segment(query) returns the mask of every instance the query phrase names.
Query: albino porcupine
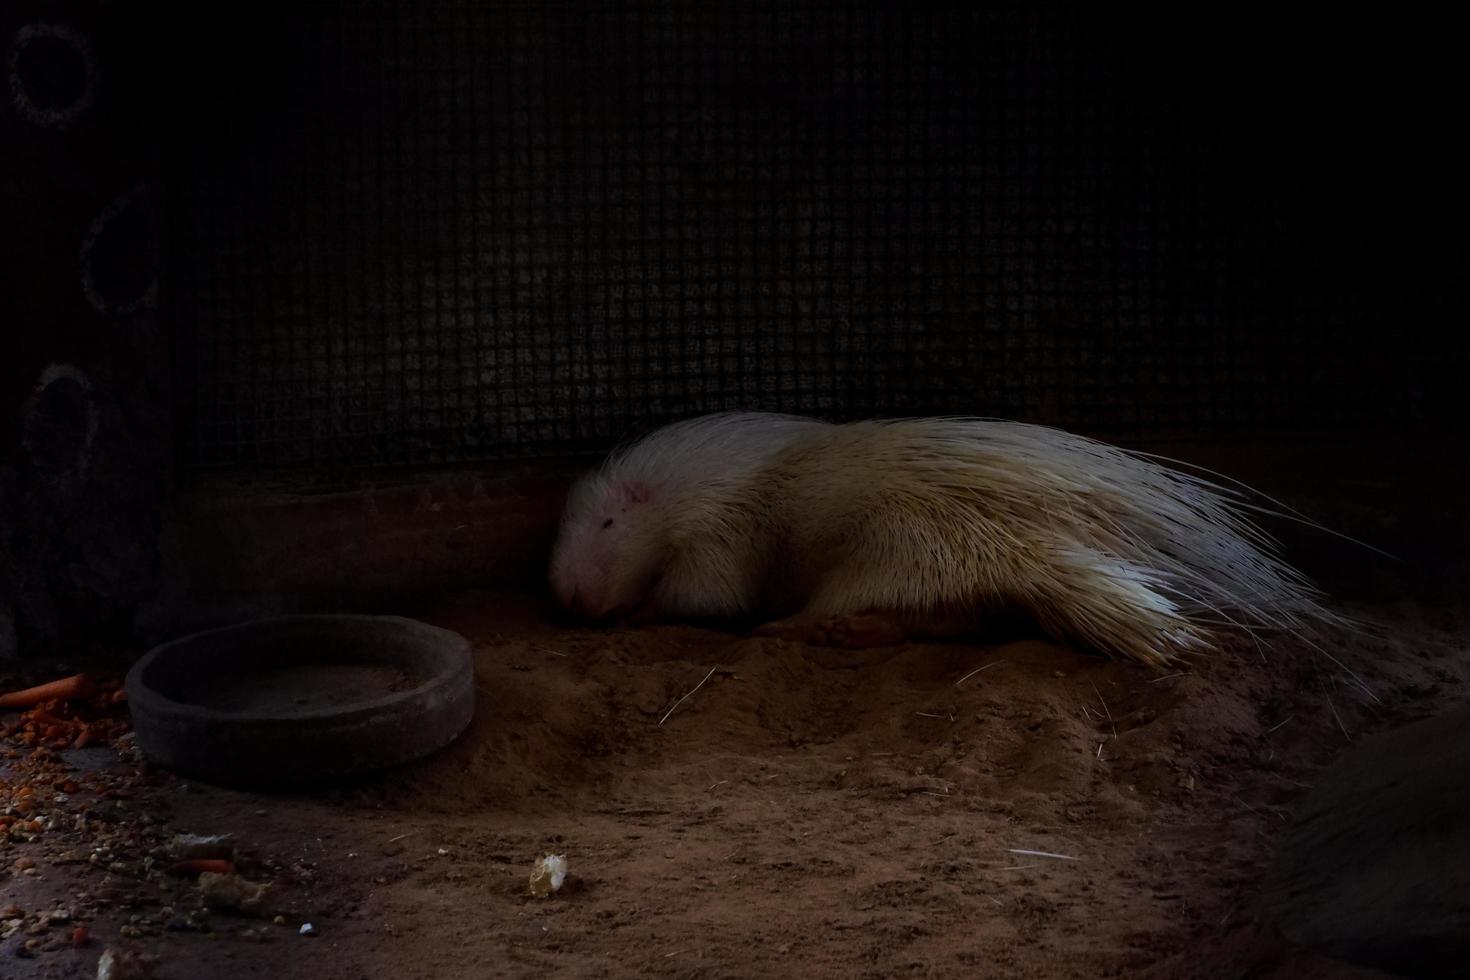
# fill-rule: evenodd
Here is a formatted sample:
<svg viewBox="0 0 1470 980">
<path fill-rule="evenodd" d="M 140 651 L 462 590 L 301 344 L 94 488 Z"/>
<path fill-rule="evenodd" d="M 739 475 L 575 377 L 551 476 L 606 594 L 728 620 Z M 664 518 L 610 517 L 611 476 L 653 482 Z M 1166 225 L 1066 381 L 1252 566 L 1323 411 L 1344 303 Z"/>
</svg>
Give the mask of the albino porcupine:
<svg viewBox="0 0 1470 980">
<path fill-rule="evenodd" d="M 1338 621 L 1319 604 L 1319 591 L 1278 557 L 1274 542 L 1245 516 L 1251 507 L 1244 494 L 1098 441 L 1039 425 L 970 418 L 901 419 L 836 425 L 799 417 L 758 413 L 721 413 L 670 425 L 617 453 L 572 488 L 553 556 L 551 582 L 560 603 L 586 618 L 765 620 L 765 634 L 803 636 L 856 645 L 892 642 L 904 636 L 954 636 L 973 628 L 997 609 L 1021 610 L 1053 635 L 1155 666 L 1208 646 L 1212 628 L 1233 626 L 1299 631 L 1312 622 Z"/>
</svg>

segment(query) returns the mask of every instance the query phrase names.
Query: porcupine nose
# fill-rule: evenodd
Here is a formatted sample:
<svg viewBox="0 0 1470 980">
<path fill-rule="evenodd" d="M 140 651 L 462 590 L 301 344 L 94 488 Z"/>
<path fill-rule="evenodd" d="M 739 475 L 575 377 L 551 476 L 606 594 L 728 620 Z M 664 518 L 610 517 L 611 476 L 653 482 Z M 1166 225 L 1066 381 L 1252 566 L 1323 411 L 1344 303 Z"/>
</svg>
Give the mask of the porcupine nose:
<svg viewBox="0 0 1470 980">
<path fill-rule="evenodd" d="M 559 603 L 576 618 L 587 620 L 595 620 L 606 614 L 599 592 L 595 585 L 579 580 L 575 575 L 561 572 L 553 576 L 553 590 Z"/>
<path fill-rule="evenodd" d="M 553 569 L 551 584 L 552 591 L 559 605 L 566 610 L 576 615 L 581 615 L 582 607 L 581 591 L 576 581 L 561 568 Z"/>
<path fill-rule="evenodd" d="M 604 613 L 599 604 L 591 594 L 574 585 L 568 603 L 568 607 L 577 617 L 587 620 L 596 620 Z"/>
</svg>

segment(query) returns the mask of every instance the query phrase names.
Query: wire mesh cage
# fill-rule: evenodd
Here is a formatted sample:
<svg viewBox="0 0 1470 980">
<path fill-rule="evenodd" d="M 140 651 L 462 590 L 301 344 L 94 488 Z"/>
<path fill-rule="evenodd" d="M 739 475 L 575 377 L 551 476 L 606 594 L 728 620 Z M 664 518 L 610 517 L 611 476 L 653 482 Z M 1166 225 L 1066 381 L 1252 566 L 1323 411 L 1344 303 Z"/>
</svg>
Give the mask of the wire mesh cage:
<svg viewBox="0 0 1470 980">
<path fill-rule="evenodd" d="M 195 41 L 179 70 L 188 81 L 169 146 L 166 308 L 173 331 L 178 428 L 183 463 L 195 467 L 444 464 L 592 449 L 672 418 L 732 407 L 792 411 L 833 418 L 966 412 L 1040 421 L 1123 438 L 1420 425 L 1464 397 L 1450 381 L 1465 347 L 1416 343 L 1411 332 L 1453 328 L 1464 309 L 1455 270 L 1465 254 L 1433 242 L 1384 241 L 1382 222 L 1337 220 L 1340 189 L 1286 119 L 1251 114 L 1273 100 L 1240 71 L 1221 81 L 1234 39 L 1197 31 L 1186 45 L 1163 43 L 1182 25 L 1109 5 L 838 2 L 355 2 L 263 3 L 246 23 L 181 26 Z"/>
</svg>

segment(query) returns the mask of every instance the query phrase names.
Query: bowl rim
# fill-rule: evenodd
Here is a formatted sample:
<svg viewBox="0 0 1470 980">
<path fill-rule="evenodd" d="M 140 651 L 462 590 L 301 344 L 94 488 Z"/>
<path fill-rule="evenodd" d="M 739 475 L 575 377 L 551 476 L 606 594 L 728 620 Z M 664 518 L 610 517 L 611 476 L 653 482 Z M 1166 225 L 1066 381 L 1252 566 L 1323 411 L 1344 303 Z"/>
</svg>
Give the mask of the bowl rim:
<svg viewBox="0 0 1470 980">
<path fill-rule="evenodd" d="M 271 723 L 290 723 L 349 718 L 358 713 L 369 714 L 420 697 L 448 684 L 464 669 L 472 669 L 472 645 L 465 636 L 448 629 L 405 616 L 339 613 L 303 613 L 262 617 L 199 631 L 164 642 L 145 653 L 128 671 L 124 685 L 131 708 L 191 721 L 217 721 L 232 724 Z M 436 651 L 443 661 L 424 682 L 408 690 L 393 692 L 371 700 L 355 701 L 342 706 L 285 712 L 251 711 L 243 712 L 225 711 L 171 698 L 145 681 L 145 674 L 153 664 L 183 647 L 228 634 L 238 635 L 272 627 L 313 624 L 327 625 L 349 623 L 383 625 L 436 638 L 443 645 Z"/>
</svg>

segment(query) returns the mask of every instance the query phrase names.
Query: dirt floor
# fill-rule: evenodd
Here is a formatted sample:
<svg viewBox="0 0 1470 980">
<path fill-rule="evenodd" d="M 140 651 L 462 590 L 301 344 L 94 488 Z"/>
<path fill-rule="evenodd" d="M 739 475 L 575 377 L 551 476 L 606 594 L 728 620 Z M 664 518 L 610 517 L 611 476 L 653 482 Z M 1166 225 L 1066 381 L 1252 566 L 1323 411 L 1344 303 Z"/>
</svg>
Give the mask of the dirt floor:
<svg viewBox="0 0 1470 980">
<path fill-rule="evenodd" d="M 1382 977 L 1280 948 L 1254 913 L 1259 879 L 1314 771 L 1358 738 L 1465 700 L 1470 687 L 1464 564 L 1436 560 L 1398 567 L 1353 553 L 1317 563 L 1343 607 L 1382 624 L 1368 636 L 1330 638 L 1326 648 L 1382 699 L 1375 703 L 1329 659 L 1290 643 L 1229 642 L 1218 658 L 1163 676 L 1023 635 L 980 645 L 920 645 L 853 654 L 677 627 L 608 632 L 557 625 L 539 596 L 467 593 L 403 611 L 462 632 L 474 641 L 479 702 L 473 726 L 456 744 L 420 764 L 309 795 L 253 795 L 212 788 L 141 767 L 125 736 L 110 745 L 37 751 L 12 713 L 0 789 L 11 791 L 9 834 L 0 837 L 0 977 L 93 977 L 104 949 L 151 958 L 159 978 L 453 978 L 561 976 L 752 977 Z M 271 889 L 251 913 L 207 908 L 198 881 L 169 872 L 177 833 L 233 834 L 240 874 Z M 572 876 L 552 898 L 532 898 L 526 884 L 535 859 L 564 853 Z M 28 665 L 39 676 L 76 665 Z M 41 786 L 16 810 L 21 785 Z"/>
<path fill-rule="evenodd" d="M 1457 631 L 1419 626 L 1337 651 L 1386 702 L 1375 706 L 1340 672 L 1312 654 L 1236 644 L 1214 663 L 1163 678 L 1028 637 L 988 646 L 911 647 L 853 654 L 678 628 L 606 633 L 553 626 L 534 597 L 471 594 L 422 613 L 475 639 L 480 705 L 471 730 L 444 753 L 399 771 L 308 797 L 244 795 L 145 773 L 109 747 L 66 750 L 70 763 L 117 773 L 124 782 L 83 820 L 0 845 L 9 877 L 0 880 L 1 921 L 21 922 L 0 952 L 0 974 L 15 978 L 92 976 L 104 946 L 156 956 L 158 977 L 441 978 L 499 976 L 1223 976 L 1262 962 L 1279 977 L 1308 975 L 1302 957 L 1277 962 L 1253 919 L 1251 888 L 1311 771 L 1358 734 L 1463 698 L 1470 672 Z M 197 885 L 163 873 L 167 842 L 178 832 L 235 835 L 245 877 L 274 884 L 259 916 L 201 912 Z M 544 853 L 565 853 L 572 876 L 561 892 L 543 901 L 527 894 L 532 861 Z M 1354 976 L 1348 969 L 1318 963 L 1317 976 Z M 70 931 L 84 921 L 90 935 L 74 949 Z"/>
</svg>

